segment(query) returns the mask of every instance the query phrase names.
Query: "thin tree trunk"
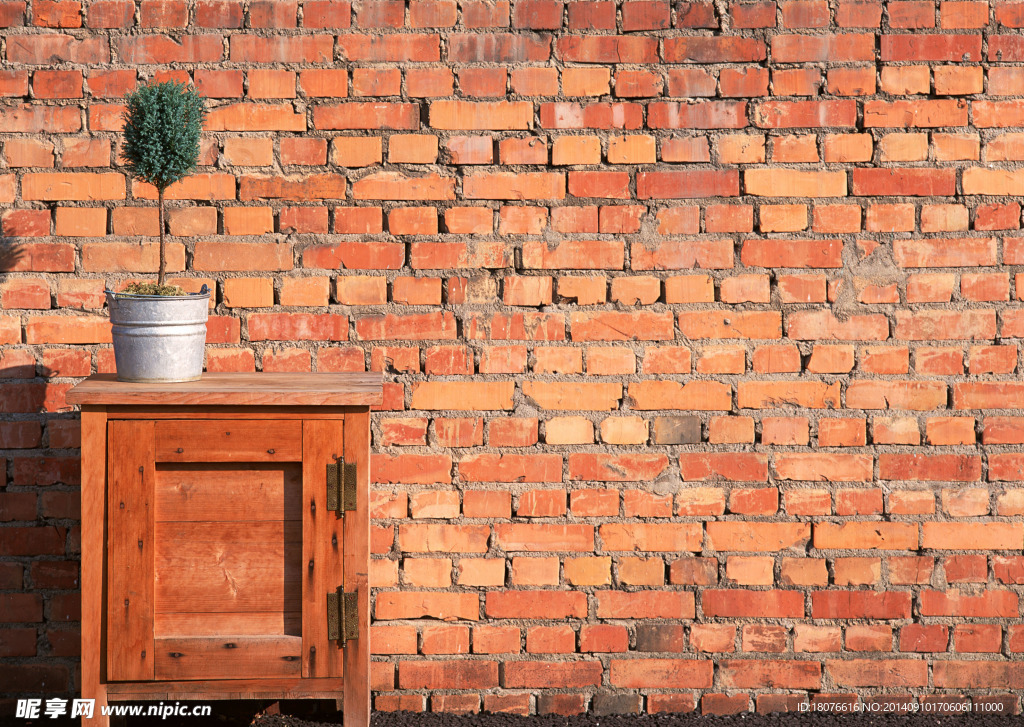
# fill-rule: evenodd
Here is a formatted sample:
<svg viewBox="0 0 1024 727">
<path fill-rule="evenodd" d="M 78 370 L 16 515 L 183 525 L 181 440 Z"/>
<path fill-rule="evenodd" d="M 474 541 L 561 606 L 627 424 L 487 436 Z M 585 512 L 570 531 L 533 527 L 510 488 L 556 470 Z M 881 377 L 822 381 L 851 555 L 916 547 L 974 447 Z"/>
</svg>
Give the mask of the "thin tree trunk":
<svg viewBox="0 0 1024 727">
<path fill-rule="evenodd" d="M 159 203 L 159 253 L 160 257 L 158 279 L 158 285 L 162 286 L 164 285 L 166 269 L 166 261 L 164 221 L 164 190 L 162 187 L 158 189 Z"/>
</svg>

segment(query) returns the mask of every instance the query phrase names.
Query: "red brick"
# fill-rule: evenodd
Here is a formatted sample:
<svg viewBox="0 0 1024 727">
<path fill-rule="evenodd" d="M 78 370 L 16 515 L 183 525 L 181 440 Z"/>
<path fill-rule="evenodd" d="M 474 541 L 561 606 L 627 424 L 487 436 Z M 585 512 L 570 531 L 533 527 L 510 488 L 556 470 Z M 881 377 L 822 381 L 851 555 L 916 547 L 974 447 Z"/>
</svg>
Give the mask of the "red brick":
<svg viewBox="0 0 1024 727">
<path fill-rule="evenodd" d="M 762 2 L 746 3 L 730 3 L 730 10 L 733 26 L 738 29 L 763 28 L 772 28 L 776 26 L 776 2 Z"/>
<path fill-rule="evenodd" d="M 974 685 L 983 685 L 987 688 L 1020 690 L 1024 684 L 1024 672 L 1016 663 L 1010 662 L 982 661 L 954 661 L 936 661 L 933 678 L 936 687 L 942 689 L 964 689 L 975 688 Z"/>
<path fill-rule="evenodd" d="M 723 660 L 719 666 L 719 673 L 721 686 L 732 689 L 755 689 L 765 686 L 778 689 L 820 689 L 822 668 L 820 662 L 787 660 L 783 661 L 744 659 L 742 660 Z"/>
<path fill-rule="evenodd" d="M 592 63 L 614 63 L 641 64 L 658 62 L 658 39 L 639 36 L 607 36 L 565 35 L 558 38 L 555 45 L 555 56 L 565 61 Z"/>
<path fill-rule="evenodd" d="M 786 35 L 777 35 L 772 38 L 771 45 L 773 61 L 781 63 L 873 61 L 875 39 L 872 34 L 848 34 Z"/>
<path fill-rule="evenodd" d="M 573 30 L 614 30 L 616 26 L 615 14 L 615 2 L 598 1 L 594 2 L 568 2 L 568 27 Z"/>
<path fill-rule="evenodd" d="M 920 595 L 921 614 L 925 616 L 952 616 L 974 618 L 1015 618 L 1018 613 L 1018 597 L 1015 592 L 1003 590 L 990 590 L 976 596 L 962 595 L 956 591 L 944 592 L 925 590 Z"/>
<path fill-rule="evenodd" d="M 692 689 L 711 688 L 713 668 L 711 660 L 663 659 L 629 659 L 628 660 L 612 659 L 610 663 L 610 683 L 615 687 L 632 689 L 643 688 L 667 688 L 676 689 L 681 688 Z"/>
<path fill-rule="evenodd" d="M 793 453 L 780 453 L 775 455 L 775 467 L 777 478 L 785 480 L 821 481 L 868 481 L 872 480 L 873 458 L 869 455 L 845 455 Z"/>
<path fill-rule="evenodd" d="M 704 590 L 702 597 L 704 615 L 712 617 L 751 618 L 802 618 L 804 614 L 804 605 L 802 592 L 794 591 L 771 590 L 767 591 L 736 590 Z"/>
<path fill-rule="evenodd" d="M 295 28 L 297 24 L 296 15 L 298 8 L 298 2 L 281 2 L 277 0 L 256 0 L 249 4 L 249 28 Z"/>
<path fill-rule="evenodd" d="M 894 28 L 930 28 L 935 27 L 935 10 L 934 5 L 917 0 L 892 2 L 888 8 L 890 26 Z"/>
<path fill-rule="evenodd" d="M 932 652 L 946 652 L 948 645 L 948 627 L 940 625 L 909 624 L 900 629 L 899 644 L 900 651 L 907 652 L 927 653 Z"/>
<path fill-rule="evenodd" d="M 948 126 L 967 126 L 967 105 L 963 100 L 941 99 L 924 101 L 897 100 L 893 101 L 865 101 L 863 112 L 863 124 L 865 128 L 876 127 L 924 128 Z"/>
<path fill-rule="evenodd" d="M 619 653 L 627 651 L 629 642 L 628 633 L 624 626 L 608 624 L 586 624 L 581 627 L 579 632 L 580 638 L 580 652 Z"/>
<path fill-rule="evenodd" d="M 498 686 L 498 663 L 493 661 L 471 660 L 462 659 L 450 661 L 399 661 L 399 675 L 398 684 L 401 689 L 446 688 L 461 689 L 486 689 Z"/>
<path fill-rule="evenodd" d="M 928 681 L 928 665 L 926 661 L 905 659 L 901 660 L 826 660 L 825 665 L 825 673 L 841 686 L 859 687 L 870 686 L 903 687 L 925 687 Z"/>
<path fill-rule="evenodd" d="M 879 477 L 884 480 L 941 481 L 970 481 L 979 480 L 981 475 L 981 458 L 968 455 L 951 455 L 879 454 Z"/>
<path fill-rule="evenodd" d="M 522 661 L 505 663 L 502 684 L 506 688 L 554 688 L 559 689 L 595 686 L 601 682 L 602 666 L 599 661 L 582 661 L 554 662 Z"/>
<path fill-rule="evenodd" d="M 690 36 L 666 39 L 664 47 L 664 61 L 672 63 L 731 63 L 756 62 L 764 60 L 766 56 L 766 49 L 763 41 L 753 38 L 729 37 Z"/>
<path fill-rule="evenodd" d="M 747 126 L 746 115 L 746 101 L 709 101 L 692 104 L 682 104 L 674 102 L 663 102 L 651 103 L 648 107 L 648 126 L 652 129 L 695 129 L 742 128 Z M 725 193 L 719 192 L 708 196 L 731 196 Z M 655 174 L 674 175 L 670 171 Z M 705 177 L 716 176 L 705 172 Z M 674 95 L 670 89 L 670 95 Z M 691 176 L 697 173 L 691 172 Z"/>
<path fill-rule="evenodd" d="M 90 3 L 87 10 L 87 25 L 91 28 L 124 28 L 132 26 L 134 19 L 134 4 L 126 0 L 101 0 Z"/>
<path fill-rule="evenodd" d="M 1004 549 L 1016 549 L 1020 540 L 1024 537 L 1024 532 L 1014 524 L 997 522 L 987 523 L 975 523 L 927 523 L 922 527 L 924 547 L 938 549 L 965 549 L 969 550 Z"/>
<path fill-rule="evenodd" d="M 881 37 L 881 61 L 940 61 L 963 62 L 981 60 L 981 35 L 886 34 Z"/>
<path fill-rule="evenodd" d="M 631 0 L 622 4 L 622 29 L 626 31 L 649 30 L 664 30 L 671 26 L 671 8 L 668 2 L 648 0 Z"/>
<path fill-rule="evenodd" d="M 496 543 L 506 551 L 522 551 L 543 552 L 548 549 L 563 552 L 587 552 L 594 549 L 594 526 L 586 525 L 556 526 L 555 525 L 514 523 L 495 525 Z"/>
<path fill-rule="evenodd" d="M 558 103 L 541 103 L 540 108 L 540 124 L 542 128 L 551 129 L 638 129 L 643 125 L 642 106 L 636 103 L 608 103 L 604 102 L 588 103 L 556 102 Z"/>
<path fill-rule="evenodd" d="M 504 618 L 554 619 L 581 618 L 586 616 L 587 606 L 586 594 L 579 592 L 570 592 L 521 590 L 519 591 L 491 591 L 486 594 L 485 610 L 488 617 L 497 619 Z"/>
<path fill-rule="evenodd" d="M 999 625 L 989 624 L 959 624 L 955 626 L 954 641 L 954 648 L 959 653 L 996 653 L 1000 651 L 1002 639 L 1002 630 Z"/>
<path fill-rule="evenodd" d="M 853 195 L 870 196 L 881 196 L 892 195 L 941 196 L 954 194 L 955 176 L 944 170 L 894 169 L 853 169 L 851 191 Z"/>
<path fill-rule="evenodd" d="M 832 591 L 819 591 L 811 594 L 812 601 L 811 616 L 816 619 L 822 618 L 835 619 L 870 619 L 885 620 L 909 618 L 911 611 L 911 594 L 906 592 Z"/>
<path fill-rule="evenodd" d="M 857 381 L 847 386 L 847 407 L 854 409 L 892 409 L 925 410 L 945 407 L 947 396 L 945 383 L 928 381 L 912 382 Z"/>
<path fill-rule="evenodd" d="M 759 103 L 754 111 L 754 124 L 761 128 L 845 127 L 852 127 L 856 125 L 856 101 L 768 101 Z"/>
</svg>

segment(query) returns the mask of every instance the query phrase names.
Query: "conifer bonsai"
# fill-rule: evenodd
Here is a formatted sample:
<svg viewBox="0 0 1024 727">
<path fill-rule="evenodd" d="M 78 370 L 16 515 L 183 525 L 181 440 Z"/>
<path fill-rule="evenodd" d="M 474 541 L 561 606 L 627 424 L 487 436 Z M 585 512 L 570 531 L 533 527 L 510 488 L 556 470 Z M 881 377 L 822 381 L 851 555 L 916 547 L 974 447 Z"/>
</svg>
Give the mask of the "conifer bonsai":
<svg viewBox="0 0 1024 727">
<path fill-rule="evenodd" d="M 162 82 L 144 85 L 125 96 L 126 108 L 124 115 L 124 141 L 122 149 L 122 160 L 129 176 L 152 185 L 157 189 L 159 204 L 159 268 L 157 284 L 133 283 L 126 288 L 127 293 L 149 295 L 184 295 L 185 291 L 179 287 L 166 285 L 165 206 L 165 189 L 194 172 L 199 158 L 199 142 L 204 120 L 208 112 L 204 98 L 192 87 L 182 83 Z"/>
</svg>

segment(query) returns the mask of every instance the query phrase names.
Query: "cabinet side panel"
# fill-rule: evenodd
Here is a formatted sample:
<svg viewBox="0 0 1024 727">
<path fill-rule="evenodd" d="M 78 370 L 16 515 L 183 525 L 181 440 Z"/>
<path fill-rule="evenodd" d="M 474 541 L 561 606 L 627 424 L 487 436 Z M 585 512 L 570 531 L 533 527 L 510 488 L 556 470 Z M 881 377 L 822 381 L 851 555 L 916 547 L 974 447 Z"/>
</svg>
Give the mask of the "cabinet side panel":
<svg viewBox="0 0 1024 727">
<path fill-rule="evenodd" d="M 109 680 L 152 680 L 154 676 L 154 538 L 153 498 L 154 480 L 154 427 L 151 421 L 114 421 L 109 424 L 108 459 L 108 558 L 107 663 Z"/>
<path fill-rule="evenodd" d="M 327 595 L 343 584 L 343 539 L 344 521 L 337 513 L 327 510 L 326 493 L 326 466 L 344 457 L 344 425 L 342 421 L 322 420 L 303 421 L 303 546 L 302 601 L 303 605 L 302 640 L 302 677 L 339 677 L 344 672 L 342 642 L 328 640 Z"/>
<path fill-rule="evenodd" d="M 81 411 L 81 449 L 82 455 L 81 488 L 82 510 L 81 615 L 82 697 L 97 699 L 97 708 L 106 703 L 103 671 L 105 648 L 103 641 L 103 623 L 104 593 L 103 584 L 106 487 L 106 413 L 101 411 Z"/>
<path fill-rule="evenodd" d="M 345 415 L 345 458 L 347 462 L 355 462 L 357 471 L 357 510 L 346 515 L 344 538 L 344 567 L 345 591 L 357 593 L 358 611 L 358 639 L 346 642 L 345 652 L 345 670 L 344 721 L 345 727 L 364 727 L 369 724 L 370 708 L 369 674 L 370 662 L 369 624 L 370 620 L 369 563 L 370 544 L 369 527 L 370 518 L 369 473 L 370 452 L 369 447 L 370 437 L 368 412 Z"/>
</svg>

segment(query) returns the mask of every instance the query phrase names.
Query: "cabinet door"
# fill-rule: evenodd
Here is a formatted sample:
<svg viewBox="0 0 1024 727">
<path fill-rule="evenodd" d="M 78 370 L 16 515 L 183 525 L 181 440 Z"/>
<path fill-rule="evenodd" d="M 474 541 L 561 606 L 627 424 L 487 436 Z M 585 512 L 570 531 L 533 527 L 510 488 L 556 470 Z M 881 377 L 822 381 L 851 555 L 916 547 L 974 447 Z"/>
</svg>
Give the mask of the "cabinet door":
<svg viewBox="0 0 1024 727">
<path fill-rule="evenodd" d="M 345 456 L 344 420 L 193 420 L 120 420 L 109 423 L 107 676 L 109 681 L 160 681 L 327 677 L 343 676 L 344 643 L 327 639 L 326 596 L 344 583 L 345 519 L 326 508 L 327 465 Z"/>
</svg>

